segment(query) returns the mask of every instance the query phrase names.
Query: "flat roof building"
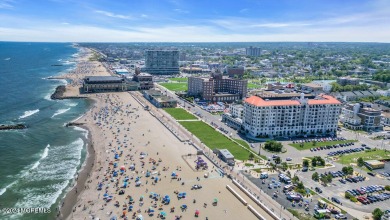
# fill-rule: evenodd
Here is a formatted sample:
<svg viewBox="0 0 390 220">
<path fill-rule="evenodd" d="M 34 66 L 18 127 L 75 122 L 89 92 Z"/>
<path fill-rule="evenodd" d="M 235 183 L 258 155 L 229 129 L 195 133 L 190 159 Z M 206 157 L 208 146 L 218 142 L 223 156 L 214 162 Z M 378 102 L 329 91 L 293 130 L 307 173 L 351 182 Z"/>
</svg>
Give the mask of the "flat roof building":
<svg viewBox="0 0 390 220">
<path fill-rule="evenodd" d="M 142 70 L 144 72 L 151 73 L 149 74 L 156 75 L 165 75 L 178 74 L 180 73 L 179 66 L 179 51 L 177 50 L 149 50 L 145 51 L 145 65 Z"/>
<path fill-rule="evenodd" d="M 143 93 L 144 97 L 154 105 L 159 108 L 174 108 L 177 106 L 177 102 L 176 100 L 165 95 L 159 90 L 155 89 L 150 89 L 152 90 L 143 90 Z"/>
<path fill-rule="evenodd" d="M 247 80 L 236 79 L 223 77 L 221 73 L 212 73 L 210 78 L 194 77 L 188 77 L 188 95 L 194 96 L 198 96 L 206 101 L 219 102 L 231 102 L 242 99 L 246 96 L 247 90 Z"/>
<path fill-rule="evenodd" d="M 347 104 L 342 110 L 342 114 L 340 120 L 345 127 L 355 130 L 360 130 L 362 129 L 368 131 L 373 131 L 380 130 L 384 127 L 381 124 L 381 110 L 377 110 L 372 108 L 367 107 L 363 107 L 363 104 L 359 103 L 354 104 Z"/>
<path fill-rule="evenodd" d="M 372 170 L 377 169 L 381 169 L 385 167 L 385 163 L 377 160 L 366 160 L 368 161 L 364 161 L 365 166 L 369 169 Z"/>
<path fill-rule="evenodd" d="M 95 92 L 126 91 L 130 91 L 137 90 L 138 88 L 138 83 L 137 83 L 126 78 L 111 76 L 88 76 L 84 78 L 83 83 L 83 89 L 85 93 Z"/>
</svg>

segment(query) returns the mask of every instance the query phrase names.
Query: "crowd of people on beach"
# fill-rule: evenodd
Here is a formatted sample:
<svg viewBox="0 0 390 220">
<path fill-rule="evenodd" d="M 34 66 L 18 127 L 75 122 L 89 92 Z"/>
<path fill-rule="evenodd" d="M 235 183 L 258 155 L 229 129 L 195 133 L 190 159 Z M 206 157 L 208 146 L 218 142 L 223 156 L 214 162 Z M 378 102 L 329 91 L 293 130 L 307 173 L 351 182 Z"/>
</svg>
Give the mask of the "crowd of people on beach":
<svg viewBox="0 0 390 220">
<path fill-rule="evenodd" d="M 143 219 L 142 215 L 153 216 L 157 216 L 164 219 L 168 213 L 173 213 L 176 219 L 181 219 L 182 215 L 177 210 L 185 212 L 190 204 L 184 203 L 178 207 L 171 206 L 171 198 L 184 199 L 188 197 L 186 191 L 182 188 L 162 194 L 153 192 L 159 189 L 161 183 L 172 183 L 173 180 L 184 186 L 185 182 L 180 173 L 183 167 L 179 166 L 171 168 L 171 163 L 163 161 L 159 156 L 157 152 L 154 156 L 147 153 L 150 142 L 138 143 L 134 140 L 134 134 L 133 130 L 137 129 L 137 123 L 143 123 L 138 120 L 140 116 L 139 112 L 144 109 L 124 103 L 114 94 L 95 94 L 97 98 L 102 99 L 105 105 L 99 108 L 94 107 L 90 113 L 94 121 L 95 125 L 101 129 L 107 143 L 105 159 L 104 163 L 109 164 L 105 170 L 102 163 L 98 171 L 99 175 L 95 178 L 98 180 L 96 187 L 98 199 L 104 200 L 104 205 L 100 206 L 100 210 L 107 210 L 111 218 L 120 210 L 122 219 L 127 219 L 130 217 L 137 219 Z M 134 188 L 142 188 L 144 194 L 140 196 L 133 195 Z M 200 214 L 200 210 L 196 210 L 195 216 Z M 203 208 L 207 208 L 207 202 L 204 202 Z M 198 176 L 195 181 L 201 181 Z M 197 203 L 195 198 L 192 203 Z M 129 120 L 125 123 L 125 118 Z M 94 216 L 91 210 L 91 216 Z M 114 137 L 111 139 L 107 136 Z M 149 128 L 146 132 L 150 132 Z"/>
</svg>

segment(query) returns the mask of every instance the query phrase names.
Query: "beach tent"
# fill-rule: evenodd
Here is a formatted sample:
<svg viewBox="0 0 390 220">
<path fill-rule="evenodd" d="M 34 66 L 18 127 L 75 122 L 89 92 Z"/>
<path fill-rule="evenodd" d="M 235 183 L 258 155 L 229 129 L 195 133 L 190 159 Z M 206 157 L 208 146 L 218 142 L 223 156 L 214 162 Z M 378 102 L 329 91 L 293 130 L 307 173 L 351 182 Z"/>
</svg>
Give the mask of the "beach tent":
<svg viewBox="0 0 390 220">
<path fill-rule="evenodd" d="M 146 177 L 149 177 L 150 176 L 150 172 L 148 170 L 146 173 Z"/>
<path fill-rule="evenodd" d="M 170 197 L 167 195 L 165 195 L 162 201 L 164 204 L 168 205 L 170 202 Z"/>
<path fill-rule="evenodd" d="M 117 168 L 118 164 L 116 163 L 114 163 L 114 168 Z"/>
<path fill-rule="evenodd" d="M 180 192 L 182 193 L 178 193 L 178 198 L 180 199 L 181 198 L 185 198 L 186 197 L 186 193 L 184 192 Z"/>
<path fill-rule="evenodd" d="M 111 220 L 117 220 L 117 218 L 118 217 L 114 216 L 109 219 Z"/>
<path fill-rule="evenodd" d="M 156 182 L 154 183 L 157 183 L 159 178 L 157 176 L 154 181 Z"/>
<path fill-rule="evenodd" d="M 119 159 L 119 155 L 116 153 L 114 157 L 115 159 Z"/>
<path fill-rule="evenodd" d="M 137 216 L 136 220 L 143 220 L 143 216 L 141 214 Z"/>
<path fill-rule="evenodd" d="M 187 209 L 187 205 L 184 204 L 179 207 L 182 209 Z"/>
</svg>

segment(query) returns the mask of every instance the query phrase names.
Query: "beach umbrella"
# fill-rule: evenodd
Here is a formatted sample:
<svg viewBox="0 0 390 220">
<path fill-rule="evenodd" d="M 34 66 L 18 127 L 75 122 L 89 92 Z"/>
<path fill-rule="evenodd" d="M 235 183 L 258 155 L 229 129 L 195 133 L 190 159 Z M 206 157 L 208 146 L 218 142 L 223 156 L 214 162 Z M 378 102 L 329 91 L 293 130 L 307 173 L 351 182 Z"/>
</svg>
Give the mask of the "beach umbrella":
<svg viewBox="0 0 390 220">
<path fill-rule="evenodd" d="M 214 203 L 217 203 L 218 201 L 218 199 L 216 198 L 214 198 Z"/>
<path fill-rule="evenodd" d="M 199 215 L 200 213 L 199 209 L 198 211 L 197 209 L 195 212 L 196 215 Z"/>
<path fill-rule="evenodd" d="M 167 214 L 165 213 L 167 212 L 162 211 L 161 213 L 160 211 L 160 215 L 164 216 L 165 218 Z"/>
<path fill-rule="evenodd" d="M 109 219 L 111 220 L 117 220 L 117 218 L 118 217 L 114 216 Z"/>
<path fill-rule="evenodd" d="M 174 172 L 172 172 L 171 176 L 176 176 L 176 173 Z"/>
<path fill-rule="evenodd" d="M 143 217 L 140 213 L 137 217 L 138 220 L 143 220 Z"/>
<path fill-rule="evenodd" d="M 120 169 L 121 170 L 125 170 L 126 169 L 125 166 L 121 166 Z"/>
</svg>

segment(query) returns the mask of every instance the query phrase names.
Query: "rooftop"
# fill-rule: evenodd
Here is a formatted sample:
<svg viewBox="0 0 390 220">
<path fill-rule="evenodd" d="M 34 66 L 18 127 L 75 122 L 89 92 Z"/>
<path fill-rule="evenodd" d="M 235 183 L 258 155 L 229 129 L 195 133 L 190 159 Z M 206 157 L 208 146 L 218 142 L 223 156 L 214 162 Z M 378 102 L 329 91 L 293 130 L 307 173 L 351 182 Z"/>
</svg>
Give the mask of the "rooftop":
<svg viewBox="0 0 390 220">
<path fill-rule="evenodd" d="M 265 100 L 257 96 L 252 96 L 248 98 L 244 101 L 249 104 L 257 106 L 286 106 L 297 105 L 301 105 L 300 101 L 299 99 L 295 99 L 275 100 Z M 310 105 L 331 104 L 341 104 L 338 100 L 331 96 L 327 95 L 320 95 L 313 99 L 308 99 L 307 102 Z"/>
<path fill-rule="evenodd" d="M 111 82 L 116 81 L 120 82 L 118 81 L 123 81 L 124 79 L 120 77 L 110 76 L 87 76 L 83 79 L 85 79 L 85 81 L 90 82 L 106 82 L 110 81 Z"/>
</svg>

